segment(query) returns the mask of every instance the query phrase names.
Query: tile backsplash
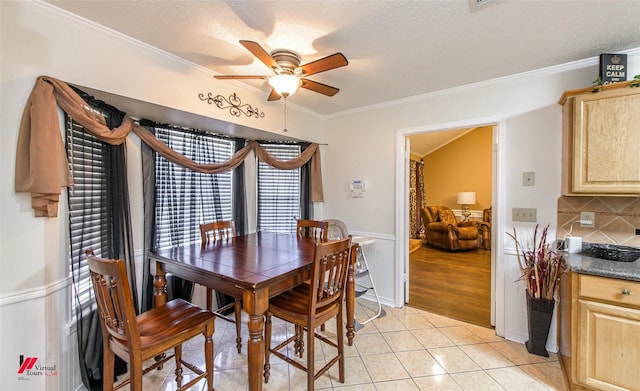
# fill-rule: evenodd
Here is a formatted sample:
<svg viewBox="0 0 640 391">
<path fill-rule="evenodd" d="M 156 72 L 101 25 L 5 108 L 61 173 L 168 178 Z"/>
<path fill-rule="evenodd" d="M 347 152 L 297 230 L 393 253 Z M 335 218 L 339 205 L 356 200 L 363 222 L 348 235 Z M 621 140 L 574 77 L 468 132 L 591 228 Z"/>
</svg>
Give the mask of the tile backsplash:
<svg viewBox="0 0 640 391">
<path fill-rule="evenodd" d="M 612 197 L 596 196 L 592 197 L 584 196 L 575 197 L 569 196 L 563 196 L 558 199 L 557 216 L 558 220 L 557 239 L 563 239 L 570 231 L 572 236 L 582 237 L 584 242 L 601 243 L 640 247 L 640 236 L 635 234 L 636 228 L 640 228 L 640 197 Z M 595 212 L 595 227 L 591 228 L 581 227 L 579 222 L 580 218 L 580 212 Z"/>
</svg>

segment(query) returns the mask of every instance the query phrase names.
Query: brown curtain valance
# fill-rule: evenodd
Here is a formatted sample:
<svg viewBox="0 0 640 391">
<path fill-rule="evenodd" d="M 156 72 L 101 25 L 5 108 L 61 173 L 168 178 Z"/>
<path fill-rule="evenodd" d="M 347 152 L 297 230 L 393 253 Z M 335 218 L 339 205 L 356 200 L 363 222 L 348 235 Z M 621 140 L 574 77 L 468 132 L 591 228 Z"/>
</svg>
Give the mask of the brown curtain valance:
<svg viewBox="0 0 640 391">
<path fill-rule="evenodd" d="M 79 95 L 63 81 L 47 76 L 39 76 L 25 106 L 19 131 L 17 146 L 15 176 L 15 191 L 31 193 L 33 208 L 37 217 L 57 217 L 59 197 L 62 187 L 68 187 L 73 183 L 59 126 L 57 105 L 98 139 L 104 142 L 115 145 L 122 144 L 131 130 L 155 151 L 168 160 L 197 172 L 208 173 L 222 173 L 233 169 L 241 164 L 252 149 L 261 161 L 279 169 L 296 169 L 311 160 L 311 199 L 314 203 L 323 201 L 323 196 L 320 154 L 318 144 L 312 144 L 297 158 L 286 161 L 281 161 L 274 158 L 255 141 L 249 141 L 248 145 L 239 151 L 228 161 L 218 164 L 199 164 L 174 151 L 148 131 L 125 116 L 120 126 L 112 130 L 107 127 L 103 117 L 93 111 Z"/>
</svg>

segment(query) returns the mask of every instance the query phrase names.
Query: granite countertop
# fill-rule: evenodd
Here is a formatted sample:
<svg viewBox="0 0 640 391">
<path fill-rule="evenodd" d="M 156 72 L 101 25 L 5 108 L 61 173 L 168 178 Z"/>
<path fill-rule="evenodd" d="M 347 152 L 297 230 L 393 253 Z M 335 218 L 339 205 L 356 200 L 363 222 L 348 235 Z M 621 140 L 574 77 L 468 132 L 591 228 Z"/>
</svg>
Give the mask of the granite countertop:
<svg viewBox="0 0 640 391">
<path fill-rule="evenodd" d="M 577 273 L 636 281 L 640 281 L 640 260 L 629 262 L 612 261 L 595 257 L 584 251 L 579 253 L 568 253 L 564 252 L 570 270 Z"/>
</svg>

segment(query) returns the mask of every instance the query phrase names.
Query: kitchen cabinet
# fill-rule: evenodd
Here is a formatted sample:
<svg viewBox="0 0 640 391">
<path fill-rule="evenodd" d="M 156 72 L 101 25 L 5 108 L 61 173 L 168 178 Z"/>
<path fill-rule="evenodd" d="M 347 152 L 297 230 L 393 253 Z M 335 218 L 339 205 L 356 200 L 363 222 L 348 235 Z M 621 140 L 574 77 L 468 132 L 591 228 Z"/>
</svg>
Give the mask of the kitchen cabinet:
<svg viewBox="0 0 640 391">
<path fill-rule="evenodd" d="M 640 88 L 631 88 L 627 82 L 604 85 L 601 92 L 594 93 L 591 88 L 566 92 L 560 101 L 563 107 L 563 195 L 640 195 Z"/>
<path fill-rule="evenodd" d="M 560 290 L 560 311 L 558 333 L 561 363 L 573 390 L 640 390 L 640 282 L 570 272 L 562 276 Z"/>
</svg>

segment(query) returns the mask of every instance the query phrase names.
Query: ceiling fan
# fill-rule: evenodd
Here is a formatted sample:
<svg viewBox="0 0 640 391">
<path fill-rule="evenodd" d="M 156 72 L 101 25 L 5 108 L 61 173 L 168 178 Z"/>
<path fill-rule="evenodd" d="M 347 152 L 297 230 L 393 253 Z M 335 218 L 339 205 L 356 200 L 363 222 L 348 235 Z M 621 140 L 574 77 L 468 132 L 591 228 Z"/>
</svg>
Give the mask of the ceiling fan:
<svg viewBox="0 0 640 391">
<path fill-rule="evenodd" d="M 293 51 L 286 49 L 277 49 L 269 53 L 256 42 L 245 40 L 239 40 L 241 44 L 276 74 L 272 76 L 252 75 L 227 75 L 213 76 L 217 79 L 264 79 L 268 81 L 272 89 L 267 101 L 273 101 L 293 95 L 299 87 L 329 96 L 333 96 L 338 93 L 339 89 L 328 85 L 310 80 L 305 77 L 315 74 L 348 65 L 348 61 L 343 54 L 337 53 L 300 66 L 300 56 Z"/>
</svg>

